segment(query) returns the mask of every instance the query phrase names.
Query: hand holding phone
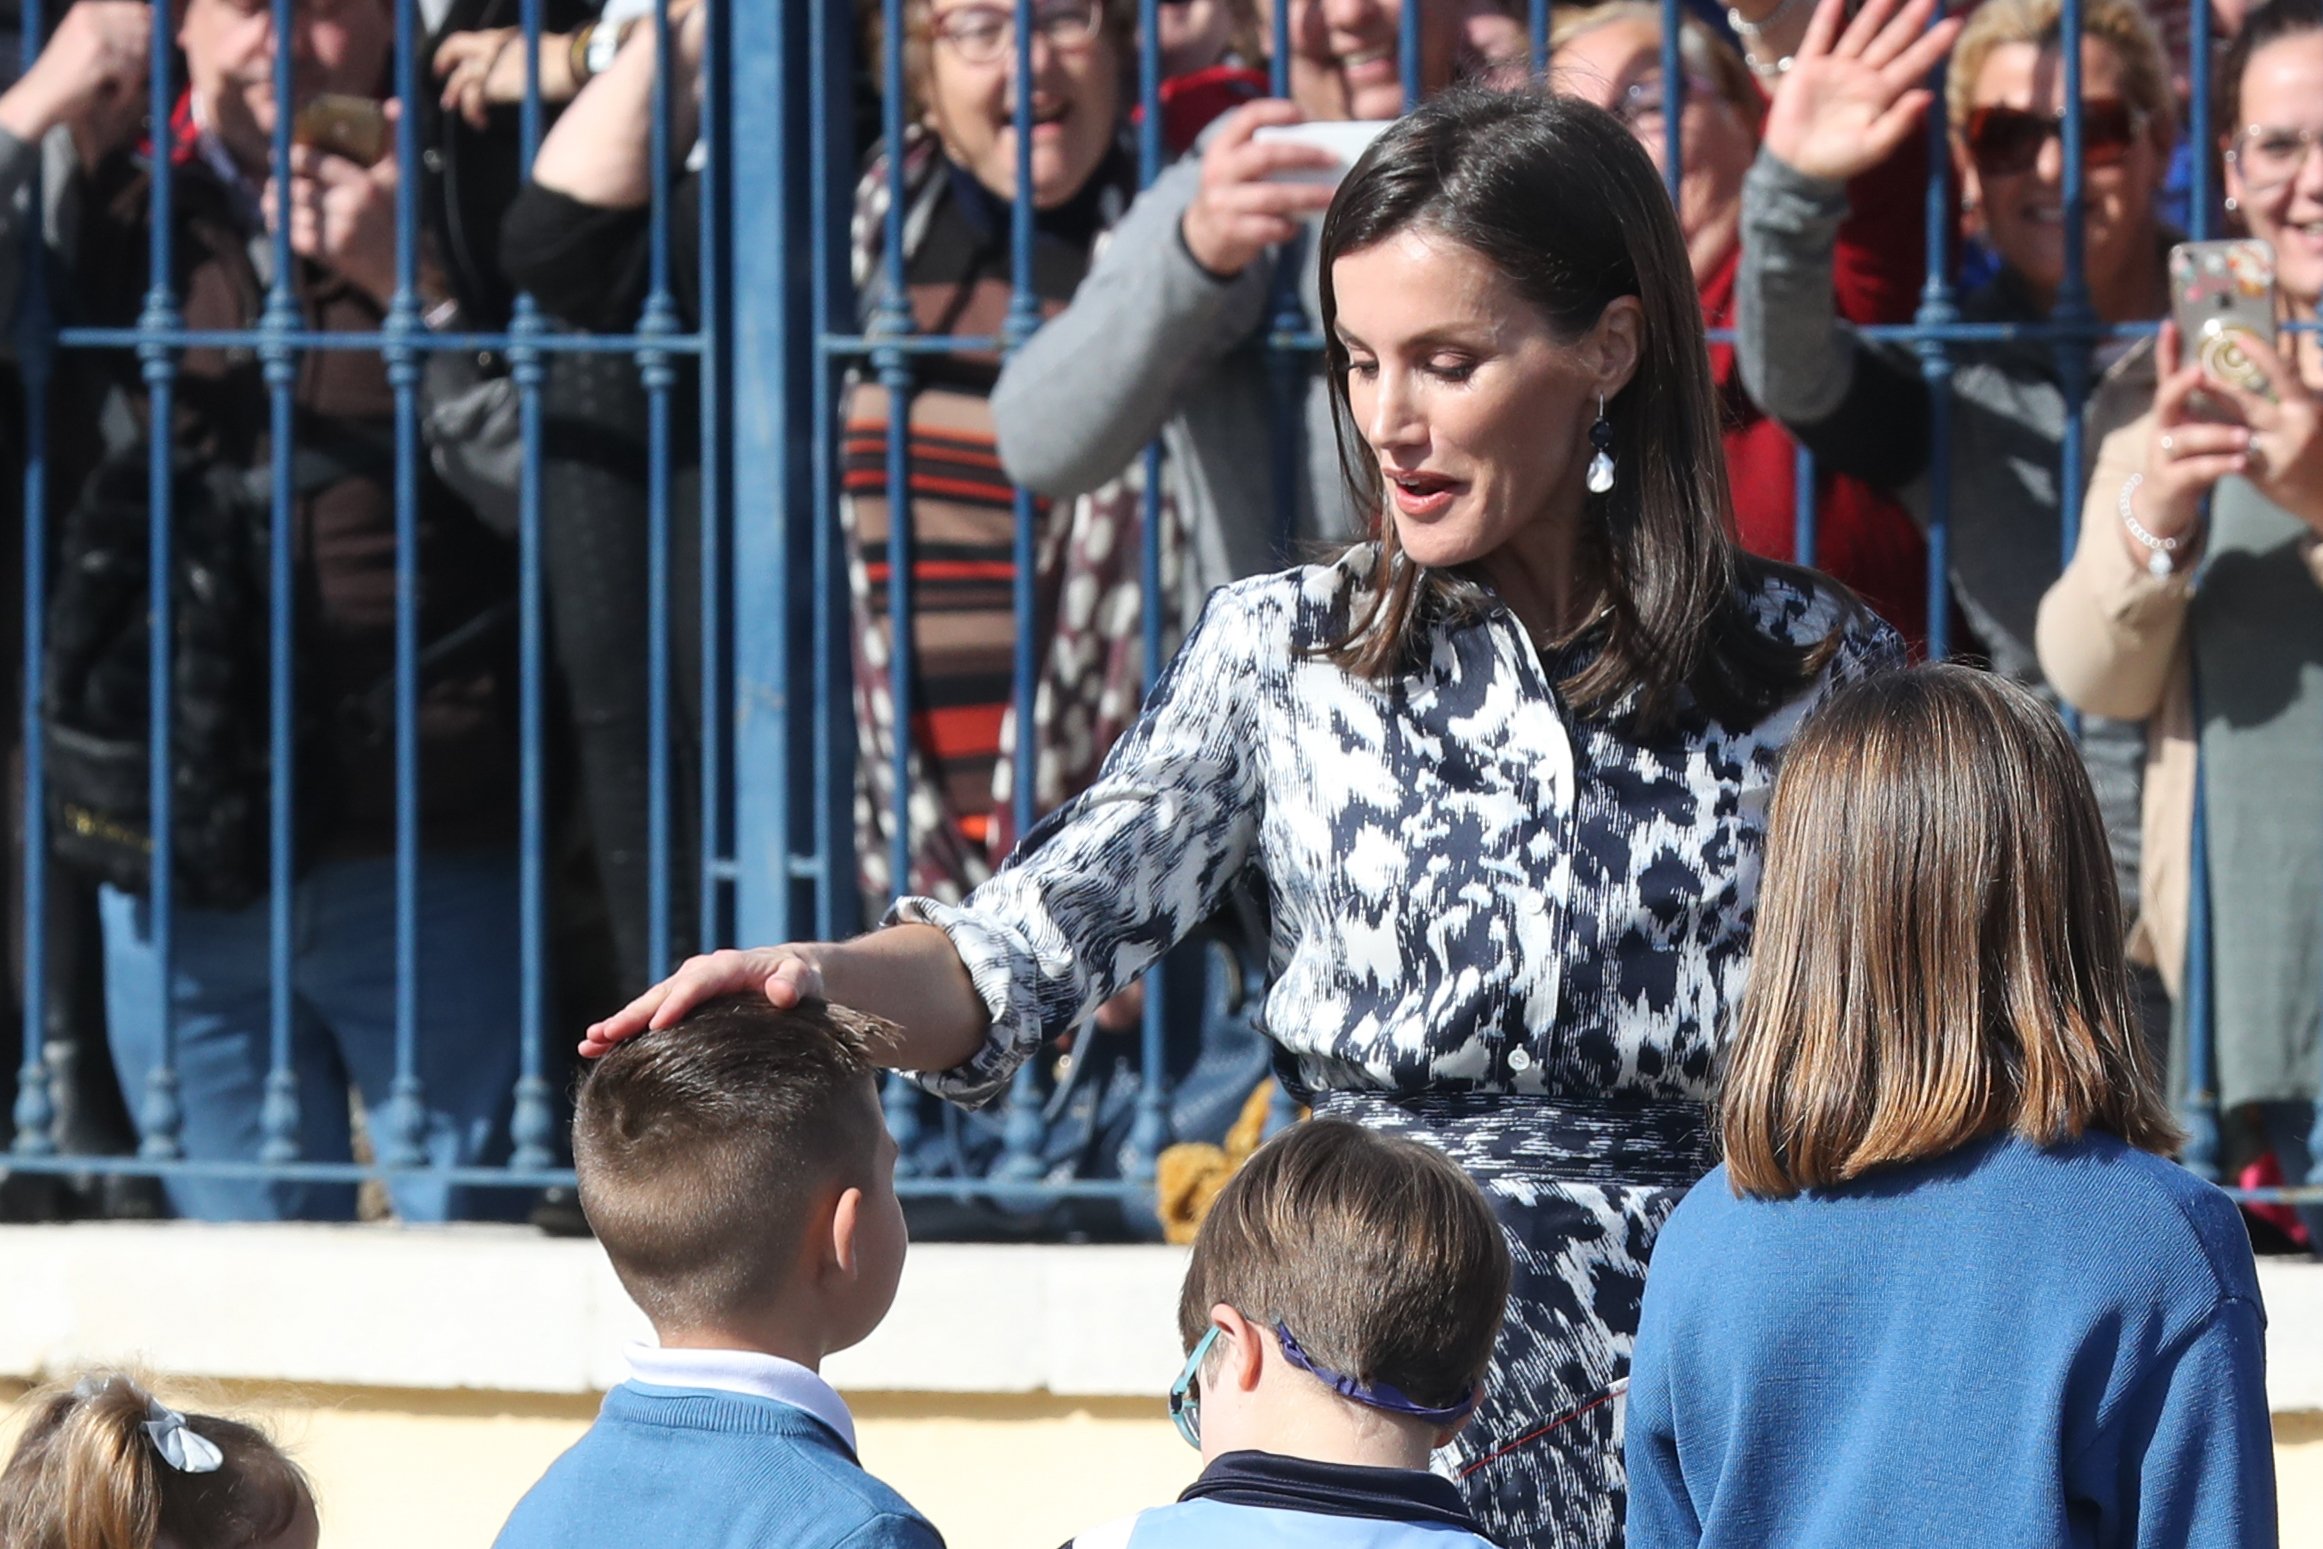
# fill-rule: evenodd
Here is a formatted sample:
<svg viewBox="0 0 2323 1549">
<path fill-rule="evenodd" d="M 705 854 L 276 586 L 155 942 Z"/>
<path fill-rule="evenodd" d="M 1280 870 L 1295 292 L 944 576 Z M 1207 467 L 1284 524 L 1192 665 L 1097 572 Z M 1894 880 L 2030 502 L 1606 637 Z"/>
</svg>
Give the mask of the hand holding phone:
<svg viewBox="0 0 2323 1549">
<path fill-rule="evenodd" d="M 2276 335 L 2275 256 L 2270 244 L 2256 239 L 2181 243 L 2170 251 L 2168 264 L 2173 316 L 2187 361 L 2200 366 L 2205 380 L 2222 386 L 2271 397 L 2274 391 L 2256 352 L 2274 355 Z M 2212 411 L 2227 409 L 2212 402 Z"/>
<path fill-rule="evenodd" d="M 1290 240 L 1299 232 L 1301 220 L 1327 209 L 1342 165 L 1336 153 L 1300 139 L 1260 139 L 1274 129 L 1309 126 L 1294 102 L 1267 98 L 1235 109 L 1220 120 L 1201 154 L 1201 186 L 1181 219 L 1180 231 L 1187 250 L 1201 267 L 1220 278 L 1239 274 L 1273 246 Z M 1300 174 L 1323 174 L 1328 180 L 1320 183 L 1300 180 Z"/>
<path fill-rule="evenodd" d="M 336 154 L 367 168 L 377 164 L 388 154 L 390 125 L 384 106 L 373 99 L 325 92 L 310 99 L 296 111 L 291 128 L 291 143 Z"/>
</svg>

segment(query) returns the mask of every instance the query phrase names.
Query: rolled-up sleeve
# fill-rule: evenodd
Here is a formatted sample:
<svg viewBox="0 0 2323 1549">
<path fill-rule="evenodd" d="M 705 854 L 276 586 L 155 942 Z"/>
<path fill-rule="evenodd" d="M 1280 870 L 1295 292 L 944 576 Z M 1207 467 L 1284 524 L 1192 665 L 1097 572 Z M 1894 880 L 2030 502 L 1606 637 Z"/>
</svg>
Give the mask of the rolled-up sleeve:
<svg viewBox="0 0 2323 1549">
<path fill-rule="evenodd" d="M 1219 907 L 1253 856 L 1264 800 L 1260 732 L 1271 614 L 1250 583 L 1214 593 L 1193 633 L 1155 688 L 1138 723 L 1111 753 L 1093 786 L 1029 833 L 1004 868 L 957 907 L 922 897 L 899 901 L 888 919 L 935 925 L 951 938 L 991 1019 L 986 1042 L 967 1062 L 916 1078 L 927 1091 L 972 1106 L 992 1100 L 1044 1042 L 1077 1026 Z"/>
</svg>

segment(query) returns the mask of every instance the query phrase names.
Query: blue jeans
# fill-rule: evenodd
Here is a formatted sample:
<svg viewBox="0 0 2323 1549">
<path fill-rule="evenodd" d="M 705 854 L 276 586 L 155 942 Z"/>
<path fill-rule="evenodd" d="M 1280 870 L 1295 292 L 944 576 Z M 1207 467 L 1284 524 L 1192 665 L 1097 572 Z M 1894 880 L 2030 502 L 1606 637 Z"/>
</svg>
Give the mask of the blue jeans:
<svg viewBox="0 0 2323 1549">
<path fill-rule="evenodd" d="M 417 906 L 419 1003 L 414 1068 L 423 1086 L 424 1146 L 433 1165 L 487 1165 L 504 1161 L 519 1054 L 518 885 L 513 854 L 487 850 L 425 854 L 421 861 Z M 374 1139 L 384 1134 L 395 1061 L 395 884 L 392 858 L 319 862 L 298 882 L 293 908 L 291 1057 L 298 1091 L 300 1160 L 350 1161 L 350 1087 L 360 1094 Z M 174 910 L 173 956 L 175 1049 L 184 1154 L 194 1160 L 257 1160 L 264 1138 L 262 1115 L 270 1053 L 269 909 L 263 902 L 241 911 Z M 140 1122 L 148 1075 L 161 1059 L 158 976 L 148 900 L 106 887 L 100 896 L 110 1043 L 129 1106 Z M 357 1201 L 352 1185 L 173 1176 L 166 1188 L 179 1215 L 206 1220 L 352 1219 Z M 391 1183 L 394 1210 L 406 1221 L 436 1221 L 481 1215 L 510 1219 L 530 1205 L 522 1190 L 456 1188 L 421 1178 Z"/>
</svg>

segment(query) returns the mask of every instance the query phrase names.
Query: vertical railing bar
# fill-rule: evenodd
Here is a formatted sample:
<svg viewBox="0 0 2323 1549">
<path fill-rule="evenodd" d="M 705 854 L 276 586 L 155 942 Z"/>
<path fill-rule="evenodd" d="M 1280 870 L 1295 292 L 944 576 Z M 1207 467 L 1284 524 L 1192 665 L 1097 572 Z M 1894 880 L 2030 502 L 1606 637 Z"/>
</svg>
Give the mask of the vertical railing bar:
<svg viewBox="0 0 2323 1549">
<path fill-rule="evenodd" d="M 671 968 L 672 901 L 671 766 L 669 699 L 671 683 L 670 618 L 670 397 L 676 373 L 664 341 L 679 331 L 674 297 L 670 289 L 668 236 L 672 32 L 666 0 L 655 0 L 651 21 L 655 59 L 650 116 L 649 289 L 637 330 L 642 341 L 637 356 L 648 412 L 647 521 L 647 722 L 648 978 L 659 978 Z"/>
<path fill-rule="evenodd" d="M 2190 842 L 2190 890 L 2185 951 L 2182 973 L 2187 1050 L 2186 1089 L 2181 1106 L 2188 1137 L 2183 1154 L 2184 1164 L 2198 1176 L 2215 1183 L 2219 1178 L 2220 1133 L 2215 1088 L 2215 1040 L 2213 982 L 2213 903 L 2208 851 L 2206 779 L 2201 761 L 2197 756 Z M 2203 720 L 2198 688 L 2193 714 L 2198 743 Z M 2190 680 L 2199 683 L 2199 676 L 2190 672 Z"/>
<path fill-rule="evenodd" d="M 697 140 L 705 149 L 698 187 L 700 209 L 698 298 L 697 411 L 700 431 L 697 527 L 700 571 L 699 772 L 697 950 L 709 951 L 728 940 L 722 905 L 725 896 L 718 861 L 725 856 L 726 718 L 724 714 L 724 640 L 728 610 L 726 563 L 727 477 L 722 430 L 725 403 L 724 288 L 722 269 L 727 181 L 725 31 L 730 24 L 729 7 L 715 4 L 705 16 Z"/>
<path fill-rule="evenodd" d="M 1949 654 L 1950 584 L 1950 383 L 1952 371 L 1948 347 L 1940 334 L 1923 334 L 1916 346 L 1928 395 L 1929 428 L 1928 505 L 1926 514 L 1927 572 L 1927 649 L 1930 660 L 1942 660 Z M 1914 322 L 1921 329 L 1944 329 L 1960 320 L 1950 278 L 1947 236 L 1950 226 L 1947 180 L 1949 153 L 1946 101 L 1946 66 L 1939 64 L 1930 81 L 1931 102 L 1926 121 L 1928 176 L 1924 204 L 1925 282 Z"/>
<path fill-rule="evenodd" d="M 519 706 L 519 1066 L 511 1122 L 511 1168 L 528 1171 L 553 1165 L 554 1120 L 550 1088 L 545 1075 L 547 910 L 545 691 L 546 674 L 544 565 L 540 484 L 544 426 L 540 397 L 545 365 L 535 341 L 546 324 L 530 290 L 520 290 L 511 308 L 509 366 L 518 393 L 521 467 L 518 497 Z M 525 61 L 524 89 L 519 111 L 520 162 L 529 169 L 537 153 L 542 127 L 539 77 L 542 0 L 520 0 L 519 17 Z"/>
<path fill-rule="evenodd" d="M 1171 1140 L 1166 1044 L 1171 1009 L 1167 992 L 1169 977 L 1165 960 L 1147 972 L 1140 1028 L 1140 1082 L 1123 1171 L 1129 1181 L 1149 1185 L 1158 1173 L 1158 1156 Z M 1141 676 L 1149 692 L 1162 671 L 1165 613 L 1175 600 L 1164 596 L 1162 562 L 1164 508 L 1162 498 L 1163 457 L 1158 441 L 1143 452 L 1140 576 Z M 1140 0 L 1139 36 L 1147 42 L 1141 60 L 1140 187 L 1149 186 L 1160 173 L 1164 156 L 1160 125 L 1157 0 Z M 1403 74 L 1406 109 L 1416 99 L 1416 2 L 1404 6 Z"/>
<path fill-rule="evenodd" d="M 141 1115 L 140 1155 L 151 1160 L 175 1160 L 182 1156 L 174 1015 L 174 830 L 171 665 L 174 618 L 172 531 L 174 386 L 177 367 L 172 336 L 182 321 L 173 291 L 174 131 L 172 76 L 174 41 L 167 27 L 151 28 L 148 92 L 155 153 L 149 195 L 149 284 L 137 326 L 142 376 L 147 386 L 149 536 L 148 799 L 152 854 L 149 901 L 157 1003 L 157 1065 L 149 1072 Z"/>
<path fill-rule="evenodd" d="M 1285 244 L 1274 256 L 1272 322 L 1266 351 L 1269 371 L 1273 489 L 1277 511 L 1277 559 L 1287 559 L 1295 548 L 1306 408 L 1305 376 L 1297 353 L 1279 341 L 1305 331 L 1307 321 L 1299 287 L 1299 269 L 1304 260 L 1304 237 Z M 1269 63 L 1270 95 L 1281 100 L 1290 98 L 1289 65 L 1291 54 L 1289 4 L 1272 5 L 1273 48 Z"/>
<path fill-rule="evenodd" d="M 2179 1102 L 2188 1138 L 2183 1156 L 2187 1168 L 2206 1180 L 2218 1182 L 2220 1138 L 2214 1077 L 2215 1055 L 2211 898 L 2207 835 L 2207 800 L 2200 753 L 2201 712 L 2196 688 L 2196 774 L 2189 857 L 2190 889 L 2186 939 L 2181 967 L 2181 991 L 2187 1053 L 2186 1087 Z M 2189 68 L 2191 125 L 2189 208 L 2190 237 L 2202 241 L 2212 236 L 2218 212 L 2209 159 L 2214 143 L 2210 41 L 2212 16 L 2210 0 L 2192 0 Z M 2189 681 L 2198 684 L 2200 678 L 2189 668 Z"/>
<path fill-rule="evenodd" d="M 2083 0 L 2062 0 L 2060 49 L 2065 110 L 2062 136 L 2064 273 L 2052 315 L 2057 365 L 2066 400 L 2060 461 L 2060 569 L 2070 562 L 2077 542 L 2085 477 L 2083 413 L 2089 391 L 2096 321 L 2087 283 L 2086 258 L 2083 95 Z"/>
<path fill-rule="evenodd" d="M 911 752 L 913 692 L 911 552 L 912 499 L 909 481 L 908 437 L 912 378 L 908 355 L 898 349 L 875 351 L 874 361 L 887 401 L 885 468 L 890 524 L 887 546 L 892 799 L 891 894 L 902 897 L 911 887 Z M 905 171 L 905 82 L 902 59 L 905 0 L 881 0 L 884 39 L 882 122 L 888 184 L 877 301 L 869 330 L 884 337 L 903 337 L 912 332 L 904 236 L 907 190 Z M 916 1146 L 920 1131 L 917 1089 L 899 1075 L 888 1084 L 886 1108 L 890 1129 L 899 1147 L 898 1175 L 917 1173 Z"/>
<path fill-rule="evenodd" d="M 2195 240 L 2209 239 L 2215 224 L 2216 206 L 2210 159 L 2214 146 L 2211 51 L 2212 12 L 2210 0 L 2190 0 L 2191 40 L 2189 50 L 2191 141 L 2189 148 L 2189 235 Z"/>
<path fill-rule="evenodd" d="M 836 465 L 843 428 L 834 424 L 839 367 L 817 347 L 812 370 L 814 444 L 811 548 L 812 592 L 810 656 L 814 698 L 812 843 L 816 864 L 815 934 L 833 941 L 850 932 L 856 911 L 845 904 L 857 891 L 850 813 L 852 770 L 843 781 L 839 766 L 852 741 L 843 737 L 842 715 L 851 717 L 852 675 L 845 630 L 849 612 L 846 569 L 838 550 L 839 473 Z M 846 225 L 834 219 L 837 190 L 847 185 L 854 160 L 841 115 L 848 97 L 835 84 L 845 80 L 850 27 L 831 25 L 832 7 L 843 0 L 815 0 L 810 15 L 810 141 L 811 145 L 810 236 L 813 331 L 819 341 L 838 329 L 844 296 Z"/>
<path fill-rule="evenodd" d="M 378 1155 L 388 1167 L 418 1167 L 426 1161 L 424 1091 L 418 1072 L 418 899 L 420 864 L 418 682 L 420 565 L 418 393 L 421 363 L 412 342 L 422 328 L 418 290 L 418 113 L 406 110 L 396 121 L 396 164 L 409 175 L 398 177 L 396 192 L 396 286 L 381 328 L 395 419 L 395 756 L 396 824 L 394 846 L 395 1061 L 385 1136 L 378 1139 Z M 395 69 L 400 102 L 418 102 L 418 0 L 397 0 L 395 15 Z"/>
<path fill-rule="evenodd" d="M 293 1047 L 293 944 L 296 745 L 294 635 L 294 391 L 299 361 L 286 336 L 300 327 L 304 316 L 294 286 L 294 265 L 287 218 L 276 219 L 271 237 L 272 275 L 259 325 L 271 338 L 259 351 L 269 392 L 271 471 L 268 571 L 270 744 L 268 1010 L 269 1062 L 261 1114 L 260 1160 L 277 1166 L 299 1160 L 301 1116 Z M 292 49 L 277 47 L 273 52 L 272 85 L 276 106 L 268 151 L 275 188 L 289 189 L 290 113 L 283 108 L 293 100 Z M 277 40 L 292 37 L 293 0 L 272 0 L 272 24 Z"/>
<path fill-rule="evenodd" d="M 1548 66 L 1548 40 L 1551 29 L 1551 0 L 1528 0 L 1529 70 L 1531 77 L 1537 80 L 1545 76 Z"/>
<path fill-rule="evenodd" d="M 1407 113 L 1417 105 L 1422 92 L 1420 24 L 1422 3 L 1400 5 L 1398 17 L 1398 59 L 1402 108 Z"/>
<path fill-rule="evenodd" d="M 1663 0 L 1660 51 L 1664 116 L 1665 153 L 1663 168 L 1665 185 L 1674 205 L 1679 201 L 1683 170 L 1682 121 L 1687 89 L 1681 49 L 1684 14 L 1680 0 Z"/>
<path fill-rule="evenodd" d="M 1032 828 L 1036 804 L 1037 743 L 1035 734 L 1036 650 L 1035 584 L 1037 507 L 1032 492 L 1021 484 L 1012 485 L 1012 598 L 1014 635 L 1011 654 L 1012 776 L 1009 794 L 1015 831 L 1020 837 Z M 1031 109 L 1036 31 L 1032 0 L 1013 0 L 1012 113 L 1015 153 L 1015 185 L 1010 210 L 1011 298 L 1004 325 L 1005 348 L 1012 353 L 1031 337 L 1042 319 L 1034 288 L 1034 200 Z M 1003 1151 L 994 1175 L 1017 1179 L 1039 1177 L 1044 1134 L 1037 1059 L 1020 1064 L 1011 1080 L 1003 1129 Z M 1141 35 L 1141 67 L 1155 53 L 1156 37 L 1150 30 Z"/>
<path fill-rule="evenodd" d="M 18 358 L 24 393 L 25 455 L 22 528 L 23 581 L 21 738 L 24 751 L 22 920 L 23 942 L 22 1061 L 13 1118 L 12 1152 L 23 1157 L 54 1155 L 55 1108 L 46 1060 L 48 819 L 46 805 L 46 738 L 43 718 L 48 500 L 47 394 L 54 351 L 48 301 L 44 188 L 36 153 L 34 173 L 27 188 L 21 259 L 23 277 L 17 325 Z M 42 46 L 45 20 L 42 0 L 23 0 L 20 16 L 19 78 L 31 68 Z"/>
<path fill-rule="evenodd" d="M 1794 445 L 1795 514 L 1794 519 L 1794 560 L 1807 568 L 1817 568 L 1818 532 L 1818 512 L 1815 459 L 1810 449 L 1803 442 Z"/>
</svg>

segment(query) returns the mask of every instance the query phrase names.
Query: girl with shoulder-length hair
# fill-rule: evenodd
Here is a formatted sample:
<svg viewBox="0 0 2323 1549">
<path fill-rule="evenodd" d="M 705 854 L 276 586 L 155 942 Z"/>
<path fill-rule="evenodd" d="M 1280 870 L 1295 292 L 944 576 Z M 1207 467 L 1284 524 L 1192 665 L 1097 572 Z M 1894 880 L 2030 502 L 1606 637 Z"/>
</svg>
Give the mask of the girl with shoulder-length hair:
<svg viewBox="0 0 2323 1549">
<path fill-rule="evenodd" d="M 1938 666 L 1882 677 L 1834 696 L 1795 741 L 1772 802 L 1755 961 L 1720 1104 L 1725 1163 L 1694 1189 L 1664 1228 L 1644 1306 L 1627 1415 L 1632 1549 L 1694 1544 L 1903 1543 L 2255 1545 L 2274 1543 L 2272 1440 L 2263 1378 L 2263 1315 L 2248 1239 L 2228 1198 L 2167 1158 L 2180 1142 L 2134 1016 L 2106 835 L 2090 780 L 2062 723 L 2029 689 L 1973 668 Z"/>
<path fill-rule="evenodd" d="M 959 907 L 908 898 L 885 928 L 846 944 L 798 944 L 701 958 L 589 1034 L 591 1053 L 719 994 L 762 989 L 780 1005 L 817 994 L 877 1012 L 902 1030 L 885 1057 L 958 1101 L 988 1101 L 1045 1042 L 1067 1033 L 1247 881 L 1266 888 L 1273 932 L 1264 1019 L 1290 1081 L 1318 1112 L 1431 1143 L 1465 1167 L 1493 1202 L 1517 1266 L 1488 1396 L 1442 1457 L 1488 1537 L 1521 1548 L 1619 1543 L 1622 1479 L 1616 1417 L 1646 1264 L 1660 1220 L 1711 1162 L 1705 1104 L 1747 964 L 1763 812 L 1776 761 L 1803 714 L 1831 688 L 1901 656 L 1897 638 L 1821 580 L 1735 551 L 1701 321 L 1674 212 L 1643 149 L 1602 109 L 1543 96 L 1451 92 L 1385 131 L 1340 187 L 1321 240 L 1333 394 L 1346 470 L 1377 534 L 1316 565 L 1223 587 L 1098 780 Z"/>
</svg>

